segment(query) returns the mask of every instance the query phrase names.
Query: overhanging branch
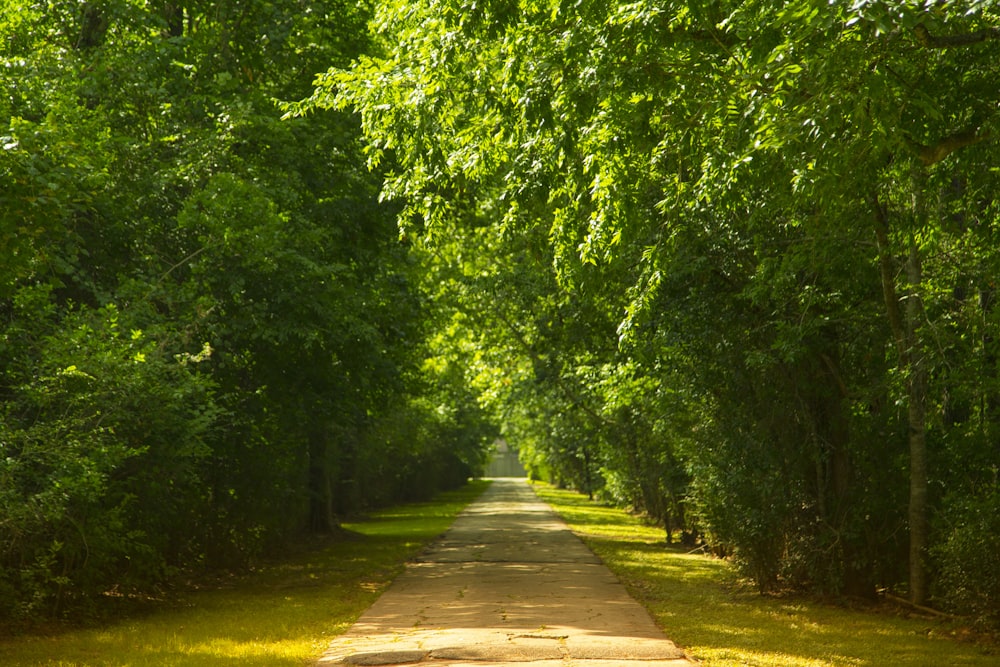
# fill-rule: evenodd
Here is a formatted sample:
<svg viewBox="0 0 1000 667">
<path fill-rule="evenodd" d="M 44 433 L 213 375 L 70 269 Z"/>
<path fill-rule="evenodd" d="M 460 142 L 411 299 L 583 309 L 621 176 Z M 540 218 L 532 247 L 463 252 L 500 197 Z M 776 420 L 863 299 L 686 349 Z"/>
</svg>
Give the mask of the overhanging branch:
<svg viewBox="0 0 1000 667">
<path fill-rule="evenodd" d="M 991 138 L 991 134 L 987 132 L 980 133 L 979 128 L 975 127 L 952 134 L 929 146 L 919 144 L 911 140 L 907 142 L 916 153 L 924 166 L 930 166 L 939 162 L 955 151 L 968 146 L 974 145 Z"/>
<path fill-rule="evenodd" d="M 914 27 L 914 33 L 919 44 L 925 48 L 940 49 L 968 46 L 989 40 L 1000 38 L 1000 27 L 993 27 L 969 33 L 945 36 L 936 36 L 931 34 L 925 25 L 920 24 Z"/>
</svg>

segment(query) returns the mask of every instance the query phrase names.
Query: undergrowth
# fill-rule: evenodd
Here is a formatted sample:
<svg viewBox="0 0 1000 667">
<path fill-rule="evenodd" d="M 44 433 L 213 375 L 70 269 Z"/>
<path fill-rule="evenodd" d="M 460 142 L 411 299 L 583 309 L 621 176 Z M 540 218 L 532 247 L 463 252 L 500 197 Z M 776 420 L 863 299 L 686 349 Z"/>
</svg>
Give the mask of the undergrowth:
<svg viewBox="0 0 1000 667">
<path fill-rule="evenodd" d="M 0 639 L 0 664 L 9 667 L 82 667 L 87 666 L 122 667 L 134 665 L 217 667 L 222 665 L 300 667 L 318 658 L 332 638 L 346 630 L 424 545 L 445 531 L 458 513 L 485 489 L 489 482 L 477 481 L 461 489 L 441 494 L 433 500 L 381 510 L 358 522 L 344 524 L 344 535 L 336 541 L 301 549 L 259 567 L 255 572 L 201 583 L 167 600 L 145 604 L 145 612 L 99 627 L 80 629 L 56 629 Z"/>
</svg>

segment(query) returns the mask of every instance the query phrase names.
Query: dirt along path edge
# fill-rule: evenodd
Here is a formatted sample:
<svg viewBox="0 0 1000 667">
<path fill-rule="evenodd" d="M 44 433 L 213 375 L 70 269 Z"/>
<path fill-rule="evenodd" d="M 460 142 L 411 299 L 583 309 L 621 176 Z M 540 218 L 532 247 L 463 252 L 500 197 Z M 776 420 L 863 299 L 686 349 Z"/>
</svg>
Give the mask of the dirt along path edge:
<svg viewBox="0 0 1000 667">
<path fill-rule="evenodd" d="M 607 667 L 641 662 L 642 667 L 678 667 L 694 664 L 656 625 L 645 609 L 628 595 L 623 585 L 544 502 L 538 499 L 525 479 L 499 478 L 459 516 L 447 532 L 423 552 L 349 630 L 334 641 L 316 665 L 409 665 L 421 663 L 445 666 L 490 667 L 504 665 Z"/>
</svg>

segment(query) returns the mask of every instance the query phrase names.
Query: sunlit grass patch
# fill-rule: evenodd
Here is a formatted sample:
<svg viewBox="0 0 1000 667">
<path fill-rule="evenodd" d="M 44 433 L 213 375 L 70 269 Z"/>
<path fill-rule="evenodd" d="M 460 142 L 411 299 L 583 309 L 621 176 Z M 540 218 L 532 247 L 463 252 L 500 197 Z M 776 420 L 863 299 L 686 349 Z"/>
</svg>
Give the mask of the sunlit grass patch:
<svg viewBox="0 0 1000 667">
<path fill-rule="evenodd" d="M 0 664 L 5 667 L 136 666 L 214 666 L 238 664 L 242 667 L 300 667 L 315 661 L 333 637 L 346 630 L 425 544 L 446 530 L 458 513 L 485 489 L 489 482 L 477 481 L 462 489 L 440 495 L 431 502 L 405 505 L 376 512 L 364 520 L 343 525 L 353 537 L 263 565 L 254 574 L 227 582 L 225 587 L 189 592 L 139 618 L 126 619 L 106 627 L 0 640 Z"/>
<path fill-rule="evenodd" d="M 764 597 L 743 585 L 727 562 L 666 546 L 662 529 L 644 524 L 639 517 L 586 500 L 585 496 L 540 484 L 534 487 L 540 497 L 551 504 L 619 578 L 665 630 L 667 636 L 708 667 L 937 667 L 941 665 L 986 667 L 1000 664 L 1000 654 L 995 646 L 958 641 L 953 637 L 956 627 L 939 619 L 903 617 L 876 609 L 855 609 L 831 605 L 801 597 Z"/>
</svg>

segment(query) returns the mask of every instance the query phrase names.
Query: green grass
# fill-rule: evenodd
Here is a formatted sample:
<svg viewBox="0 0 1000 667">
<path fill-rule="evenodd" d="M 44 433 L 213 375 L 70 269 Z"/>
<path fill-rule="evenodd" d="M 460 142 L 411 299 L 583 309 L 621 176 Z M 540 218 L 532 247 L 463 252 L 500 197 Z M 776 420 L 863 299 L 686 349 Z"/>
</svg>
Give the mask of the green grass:
<svg viewBox="0 0 1000 667">
<path fill-rule="evenodd" d="M 552 505 L 627 587 L 632 595 L 646 606 L 669 637 L 707 667 L 757 667 L 900 666 L 917 667 L 994 666 L 1000 664 L 1000 651 L 996 645 L 959 640 L 964 635 L 960 625 L 928 617 L 911 617 L 883 608 L 849 608 L 827 604 L 802 596 L 764 597 L 745 587 L 727 562 L 666 547 L 662 529 L 644 525 L 640 518 L 587 500 L 584 496 L 537 483 L 534 488 L 540 497 Z"/>
<path fill-rule="evenodd" d="M 345 631 L 425 544 L 446 530 L 457 514 L 489 484 L 479 480 L 462 489 L 440 495 L 430 502 L 406 505 L 380 511 L 363 521 L 343 525 L 354 537 L 261 566 L 253 574 L 228 581 L 209 590 L 190 591 L 141 615 L 103 627 L 0 639 L 0 664 L 6 667 L 25 666 L 212 666 L 302 666 L 316 660 L 333 637 Z"/>
</svg>

